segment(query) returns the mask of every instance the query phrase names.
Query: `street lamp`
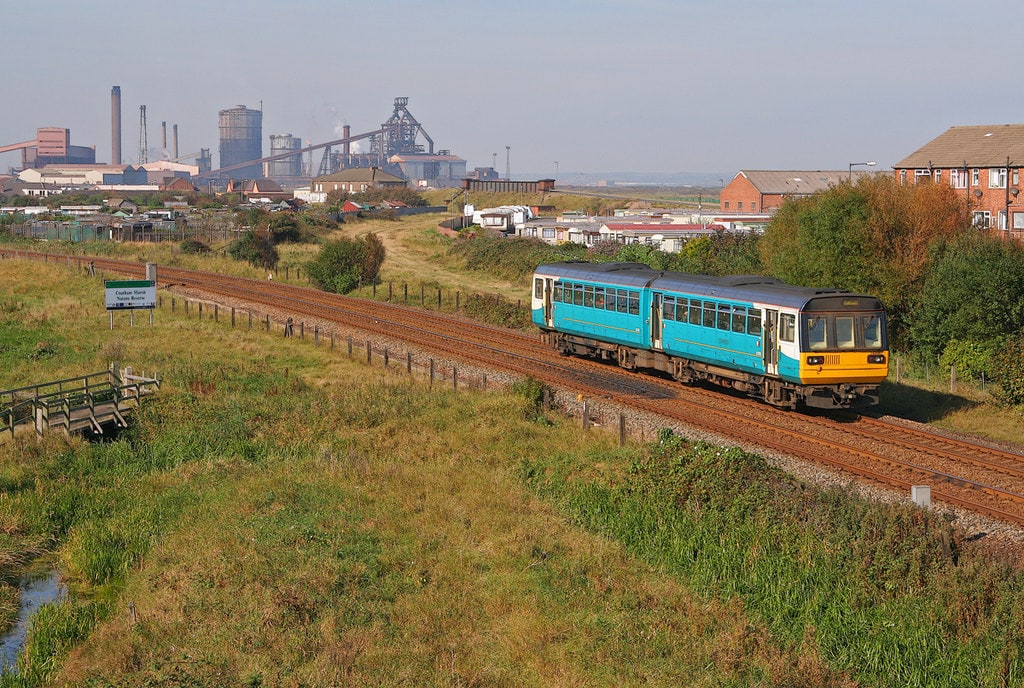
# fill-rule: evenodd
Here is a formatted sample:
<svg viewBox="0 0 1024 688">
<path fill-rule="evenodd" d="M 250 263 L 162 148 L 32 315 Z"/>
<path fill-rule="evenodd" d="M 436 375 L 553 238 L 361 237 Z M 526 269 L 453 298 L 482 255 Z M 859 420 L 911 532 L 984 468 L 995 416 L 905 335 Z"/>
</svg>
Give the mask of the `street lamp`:
<svg viewBox="0 0 1024 688">
<path fill-rule="evenodd" d="M 866 161 L 868 162 L 850 163 L 849 164 L 848 180 L 852 182 L 852 168 L 855 166 L 875 166 L 876 162 L 874 161 Z"/>
</svg>

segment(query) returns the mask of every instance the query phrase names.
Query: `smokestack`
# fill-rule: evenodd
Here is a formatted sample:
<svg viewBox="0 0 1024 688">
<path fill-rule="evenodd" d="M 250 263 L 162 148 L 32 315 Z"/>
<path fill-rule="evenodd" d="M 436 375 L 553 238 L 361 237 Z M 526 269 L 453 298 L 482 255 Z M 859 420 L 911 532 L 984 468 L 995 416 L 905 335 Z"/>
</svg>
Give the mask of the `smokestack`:
<svg viewBox="0 0 1024 688">
<path fill-rule="evenodd" d="M 112 155 L 111 160 L 113 165 L 121 165 L 121 90 L 119 86 L 113 86 L 111 93 L 111 104 L 112 112 L 111 116 L 112 138 Z"/>
<path fill-rule="evenodd" d="M 166 152 L 167 150 L 167 132 L 166 121 L 161 121 L 162 131 L 162 140 L 161 149 Z"/>
<path fill-rule="evenodd" d="M 178 141 L 178 125 L 174 124 L 172 129 L 173 133 L 173 158 L 171 159 L 177 160 L 179 156 Z"/>
<path fill-rule="evenodd" d="M 346 140 L 343 145 L 343 152 L 346 159 L 350 154 L 350 142 Z M 348 139 L 350 136 L 350 125 L 343 125 L 343 138 Z"/>
</svg>

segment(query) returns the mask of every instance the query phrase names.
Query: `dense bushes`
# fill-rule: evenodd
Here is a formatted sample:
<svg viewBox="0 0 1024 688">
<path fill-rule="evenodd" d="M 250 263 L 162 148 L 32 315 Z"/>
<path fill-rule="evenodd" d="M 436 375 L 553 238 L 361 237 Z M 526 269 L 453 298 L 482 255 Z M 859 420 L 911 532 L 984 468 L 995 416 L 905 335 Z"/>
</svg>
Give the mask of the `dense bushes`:
<svg viewBox="0 0 1024 688">
<path fill-rule="evenodd" d="M 325 243 L 316 258 L 307 264 L 307 270 L 310 277 L 319 288 L 332 292 L 342 294 L 350 292 L 361 283 L 372 283 L 377 279 L 380 267 L 384 260 L 386 252 L 381 240 L 373 233 L 356 239 L 342 239 Z"/>
<path fill-rule="evenodd" d="M 577 244 L 565 244 L 558 246 L 552 246 L 537 239 L 478 237 L 471 240 L 456 241 L 449 250 L 451 255 L 461 258 L 469 269 L 484 270 L 497 277 L 512 280 L 519 280 L 531 274 L 539 264 L 586 258 L 587 250 L 585 246 Z"/>
</svg>

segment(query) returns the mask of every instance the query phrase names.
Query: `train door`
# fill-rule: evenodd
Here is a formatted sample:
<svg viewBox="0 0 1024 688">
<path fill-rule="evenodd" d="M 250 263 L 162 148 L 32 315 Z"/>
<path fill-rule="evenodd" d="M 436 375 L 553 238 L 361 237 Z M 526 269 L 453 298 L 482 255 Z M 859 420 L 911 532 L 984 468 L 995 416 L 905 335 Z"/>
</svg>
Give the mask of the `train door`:
<svg viewBox="0 0 1024 688">
<path fill-rule="evenodd" d="M 543 302 L 544 314 L 544 321 L 548 327 L 553 327 L 553 287 L 554 280 L 551 278 L 545 278 L 544 281 Z"/>
<path fill-rule="evenodd" d="M 778 375 L 778 310 L 766 309 L 764 323 L 763 351 L 765 372 L 769 375 Z"/>
<path fill-rule="evenodd" d="M 662 307 L 663 295 L 659 292 L 652 292 L 650 327 L 652 348 L 662 350 Z"/>
</svg>

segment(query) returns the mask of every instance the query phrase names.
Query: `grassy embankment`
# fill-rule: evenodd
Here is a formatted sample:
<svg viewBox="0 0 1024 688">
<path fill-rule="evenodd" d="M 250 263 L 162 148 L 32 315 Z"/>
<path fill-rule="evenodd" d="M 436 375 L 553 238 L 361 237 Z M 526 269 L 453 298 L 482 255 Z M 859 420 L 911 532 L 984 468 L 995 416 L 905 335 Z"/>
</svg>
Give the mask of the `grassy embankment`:
<svg viewBox="0 0 1024 688">
<path fill-rule="evenodd" d="M 0 540 L 8 585 L 18 574 L 18 562 L 49 551 L 77 595 L 38 614 L 18 679 L 5 675 L 0 684 L 246 685 L 627 685 L 849 685 L 1013 685 L 1024 679 L 1024 583 L 1020 574 L 962 540 L 943 517 L 907 508 L 875 505 L 798 484 L 752 456 L 719 447 L 686 445 L 667 435 L 656 446 L 617 448 L 605 434 L 587 434 L 537 410 L 534 394 L 453 393 L 409 381 L 403 372 L 373 369 L 302 342 L 160 311 L 153 326 L 108 328 L 99 282 L 54 265 L 0 262 L 0 387 L 101 369 L 111 357 L 163 375 L 166 384 L 129 431 L 106 445 L 26 437 L 0 443 Z"/>
</svg>

